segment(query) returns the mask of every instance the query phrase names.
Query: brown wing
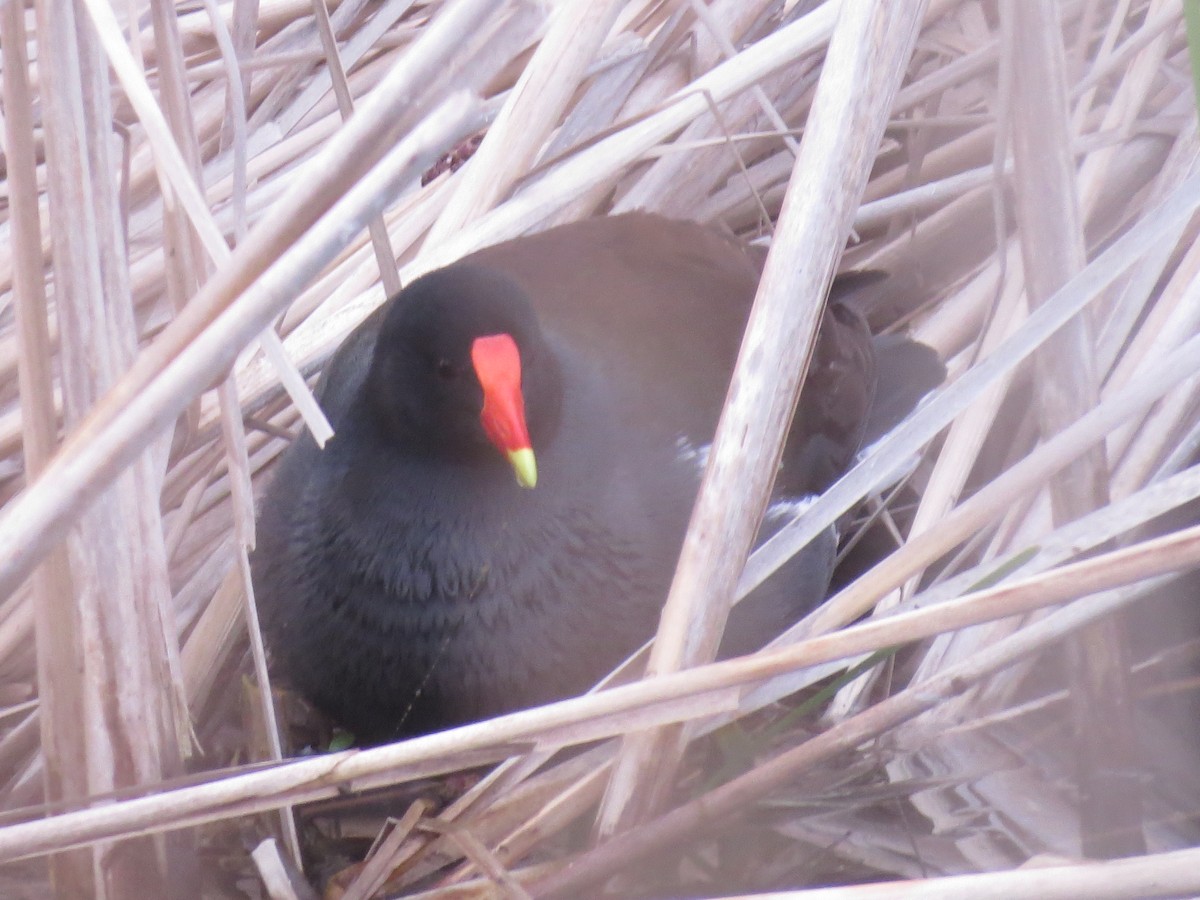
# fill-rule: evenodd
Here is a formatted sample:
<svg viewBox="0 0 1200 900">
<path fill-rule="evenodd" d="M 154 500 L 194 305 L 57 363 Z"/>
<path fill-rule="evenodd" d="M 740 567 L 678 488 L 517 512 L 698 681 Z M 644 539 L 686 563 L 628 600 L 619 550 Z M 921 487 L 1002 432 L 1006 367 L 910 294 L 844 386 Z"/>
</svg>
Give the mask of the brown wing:
<svg viewBox="0 0 1200 900">
<path fill-rule="evenodd" d="M 711 439 L 761 273 L 763 253 L 706 226 L 638 213 L 574 223 L 480 251 L 471 260 L 499 267 L 525 286 L 548 329 L 563 334 L 574 348 L 588 354 L 625 396 L 629 427 L 670 429 L 701 443 Z M 874 272 L 838 278 L 823 322 L 813 361 L 795 417 L 779 483 L 780 492 L 794 495 L 819 491 L 837 478 L 857 453 L 875 389 L 875 365 L 869 329 L 862 318 L 836 298 L 883 277 Z"/>
<path fill-rule="evenodd" d="M 876 385 L 876 363 L 870 331 L 864 319 L 835 297 L 830 300 L 823 319 L 817 343 L 794 418 L 776 491 L 791 496 L 819 493 L 835 481 L 850 465 L 861 444 Z M 835 282 L 835 295 L 840 286 Z"/>
</svg>

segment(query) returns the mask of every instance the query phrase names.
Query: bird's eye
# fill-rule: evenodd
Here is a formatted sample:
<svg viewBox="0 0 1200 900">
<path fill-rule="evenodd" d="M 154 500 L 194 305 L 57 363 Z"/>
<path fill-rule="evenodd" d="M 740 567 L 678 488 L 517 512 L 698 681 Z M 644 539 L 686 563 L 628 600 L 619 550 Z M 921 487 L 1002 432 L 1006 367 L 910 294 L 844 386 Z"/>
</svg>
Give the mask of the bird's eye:
<svg viewBox="0 0 1200 900">
<path fill-rule="evenodd" d="M 455 378 L 459 375 L 459 367 L 451 361 L 446 359 L 441 359 L 436 363 L 435 370 L 438 376 L 444 380 L 451 380 Z"/>
</svg>

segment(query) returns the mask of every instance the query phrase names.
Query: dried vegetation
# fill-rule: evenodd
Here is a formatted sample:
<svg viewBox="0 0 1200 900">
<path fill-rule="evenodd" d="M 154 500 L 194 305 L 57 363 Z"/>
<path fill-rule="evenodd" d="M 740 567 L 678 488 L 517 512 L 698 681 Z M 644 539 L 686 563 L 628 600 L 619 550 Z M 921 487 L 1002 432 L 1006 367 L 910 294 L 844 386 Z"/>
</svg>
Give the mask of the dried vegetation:
<svg viewBox="0 0 1200 900">
<path fill-rule="evenodd" d="M 294 811 L 298 805 L 374 786 L 409 785 L 367 863 L 336 875 L 329 896 L 505 896 L 704 896 L 907 879 L 904 896 L 1143 897 L 1200 894 L 1197 582 L 1185 576 L 1200 560 L 1200 269 L 1197 113 L 1179 0 L 829 0 L 822 4 L 773 0 L 426 0 L 132 2 L 11 0 L 1 7 L 4 143 L 0 214 L 0 582 L 0 894 L 41 896 L 49 858 L 60 896 L 240 895 L 305 896 L 287 877 L 287 848 L 307 842 L 307 879 L 320 881 L 378 822 L 344 810 Z M 775 385 L 771 409 L 733 399 L 727 417 L 753 444 L 710 471 L 698 509 L 722 544 L 689 541 L 651 664 L 658 678 L 399 745 L 264 764 L 280 753 L 247 591 L 254 495 L 292 433 L 328 429 L 305 384 L 342 337 L 400 283 L 478 247 L 558 222 L 637 207 L 708 222 L 774 246 L 750 335 L 766 365 L 739 371 L 742 386 Z M 837 266 L 887 270 L 868 307 L 877 328 L 907 327 L 948 360 L 948 383 L 802 516 L 746 560 L 757 505 L 814 319 L 811 304 Z M 719 629 L 724 605 L 847 511 L 876 520 L 831 599 L 768 651 L 713 666 L 685 642 L 683 622 Z M 796 896 L 875 897 L 864 883 Z M 918 461 L 903 488 L 890 488 L 897 460 Z M 487 764 L 469 778 L 426 780 Z M 564 760 L 556 749 L 601 741 Z"/>
</svg>

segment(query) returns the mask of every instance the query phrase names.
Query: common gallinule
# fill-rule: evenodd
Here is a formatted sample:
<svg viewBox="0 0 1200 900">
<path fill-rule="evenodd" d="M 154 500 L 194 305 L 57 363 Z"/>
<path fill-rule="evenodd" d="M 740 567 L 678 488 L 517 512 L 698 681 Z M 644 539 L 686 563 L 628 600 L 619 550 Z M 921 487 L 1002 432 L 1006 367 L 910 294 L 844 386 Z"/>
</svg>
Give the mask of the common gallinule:
<svg viewBox="0 0 1200 900">
<path fill-rule="evenodd" d="M 305 433 L 284 454 L 261 511 L 253 579 L 275 667 L 311 702 L 366 743 L 419 733 L 582 692 L 654 633 L 760 272 L 761 254 L 700 225 L 643 213 L 574 223 L 492 247 L 415 281 L 351 333 L 326 368 L 317 392 L 337 434 L 322 451 Z M 780 502 L 820 491 L 843 472 L 860 446 L 875 390 L 876 353 L 864 320 L 836 299 L 830 303 L 777 484 Z M 831 574 L 835 538 L 828 534 L 733 612 L 723 652 L 743 652 L 760 645 L 822 599 Z M 940 362 L 920 347 L 917 369 L 940 376 Z"/>
</svg>

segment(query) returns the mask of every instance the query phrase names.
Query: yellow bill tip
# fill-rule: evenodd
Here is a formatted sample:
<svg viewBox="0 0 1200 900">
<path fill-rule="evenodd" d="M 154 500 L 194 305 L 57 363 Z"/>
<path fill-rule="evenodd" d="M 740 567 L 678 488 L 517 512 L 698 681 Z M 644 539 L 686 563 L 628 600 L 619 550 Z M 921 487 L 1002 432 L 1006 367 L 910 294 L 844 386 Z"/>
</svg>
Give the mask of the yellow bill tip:
<svg viewBox="0 0 1200 900">
<path fill-rule="evenodd" d="M 519 449 L 508 451 L 507 455 L 516 476 L 517 481 L 520 486 L 526 488 L 535 488 L 537 481 L 537 467 L 535 455 L 531 448 L 526 447 Z"/>
</svg>

